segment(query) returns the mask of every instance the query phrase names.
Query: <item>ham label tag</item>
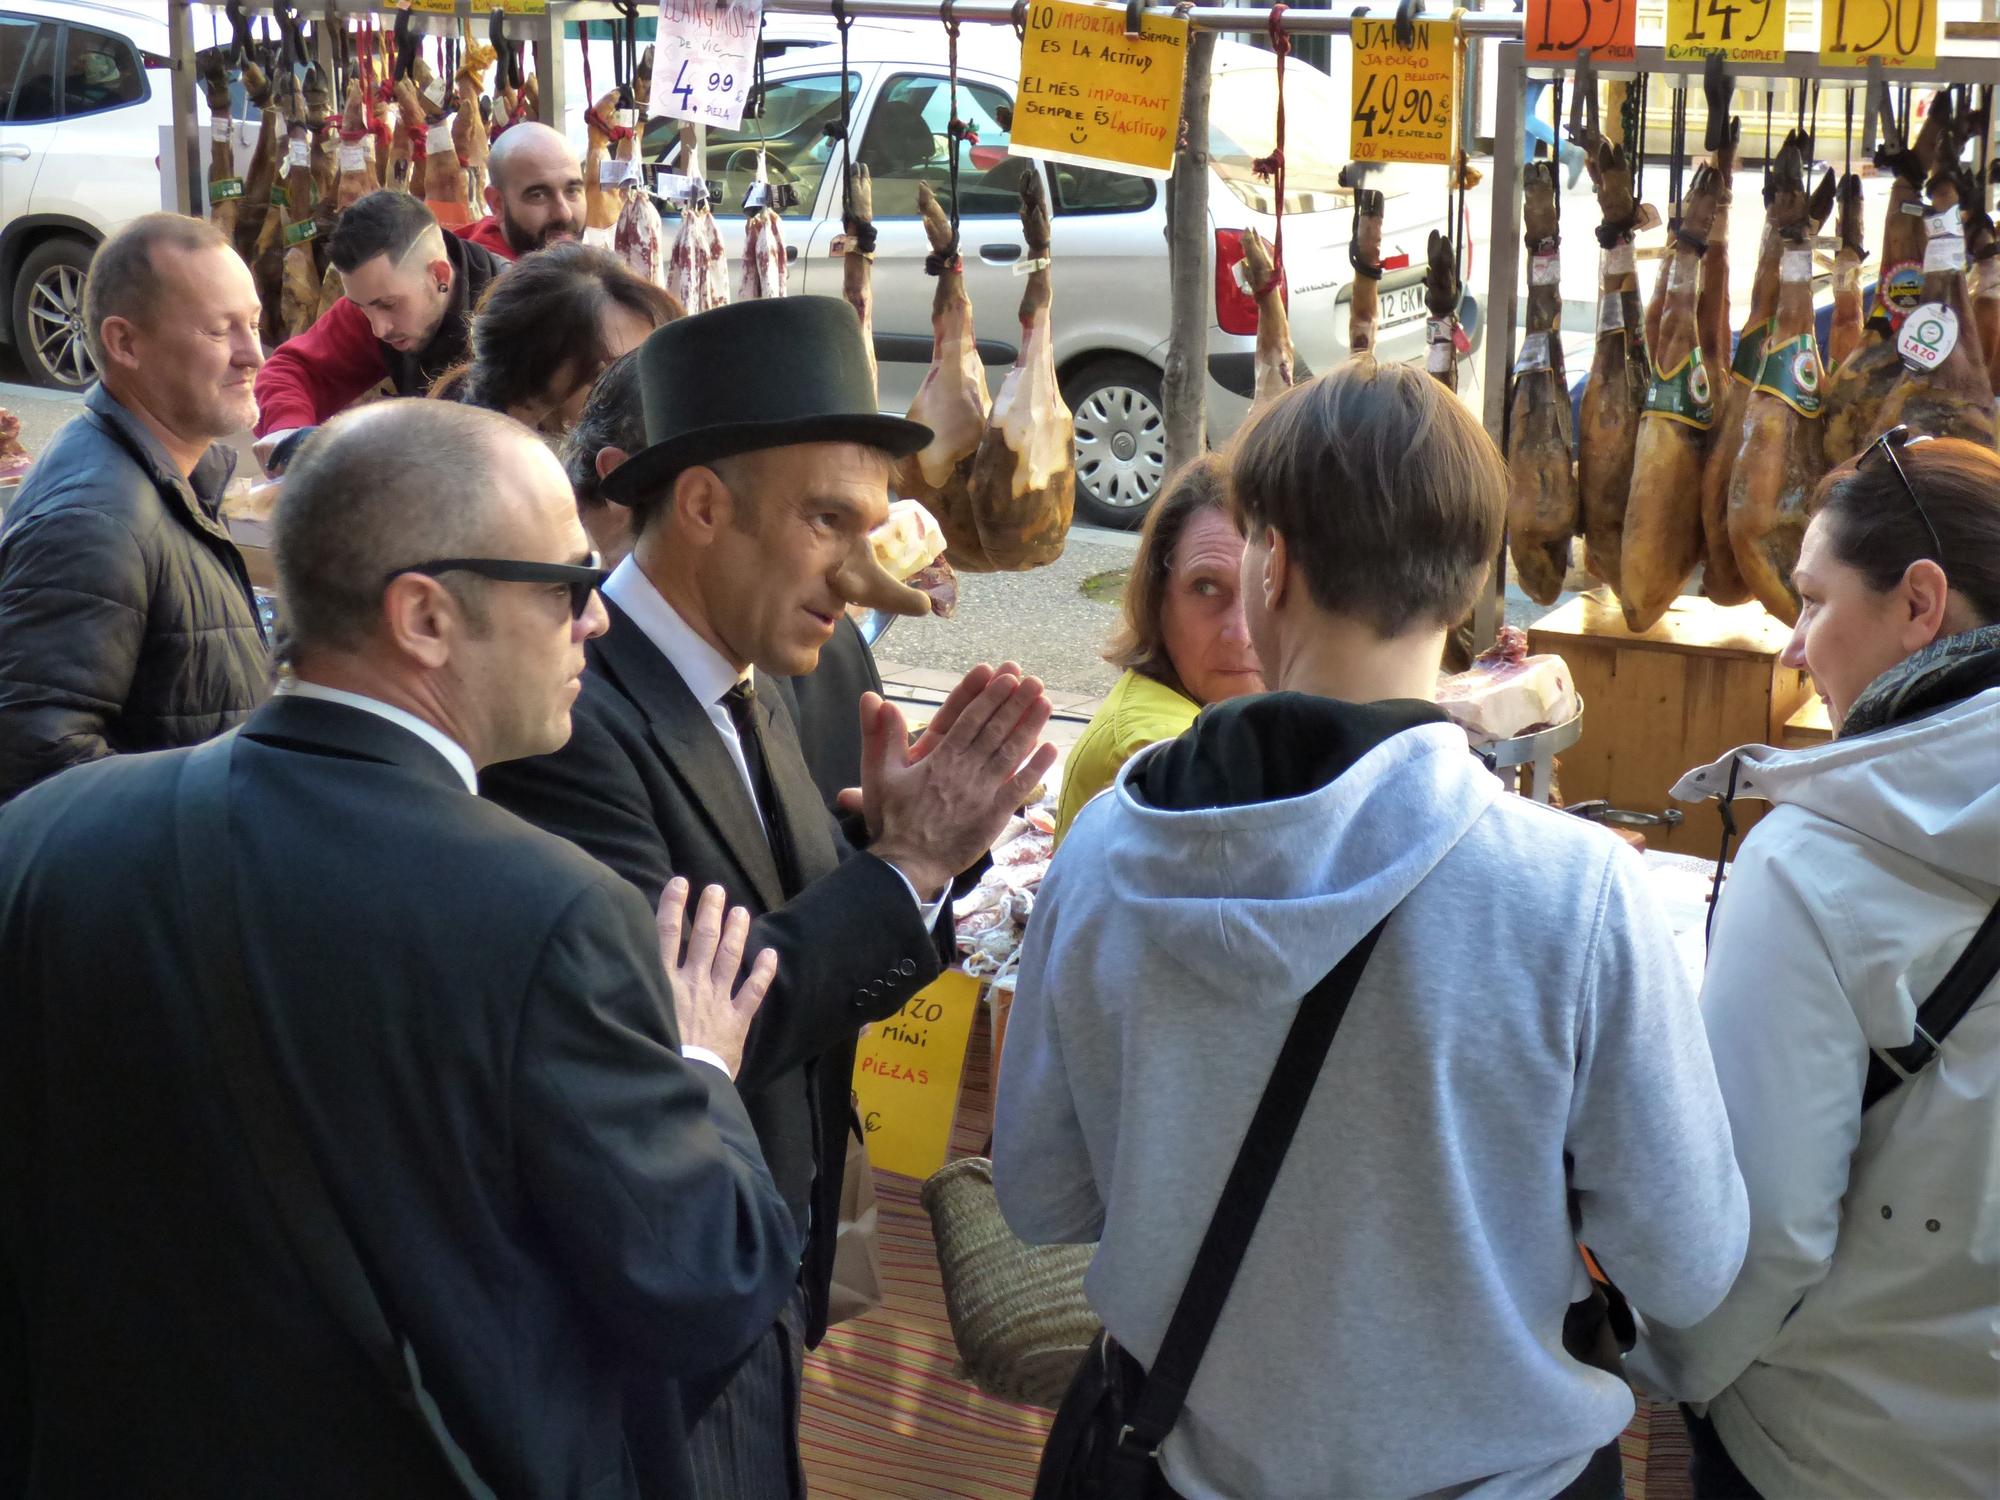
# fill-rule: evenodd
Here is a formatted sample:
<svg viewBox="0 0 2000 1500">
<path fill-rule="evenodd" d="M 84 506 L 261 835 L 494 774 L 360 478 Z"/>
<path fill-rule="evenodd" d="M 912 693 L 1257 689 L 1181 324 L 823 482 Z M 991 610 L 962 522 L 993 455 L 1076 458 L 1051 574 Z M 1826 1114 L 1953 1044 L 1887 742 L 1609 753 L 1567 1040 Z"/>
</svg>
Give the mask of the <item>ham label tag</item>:
<svg viewBox="0 0 2000 1500">
<path fill-rule="evenodd" d="M 1622 292 L 1608 292 L 1601 295 L 1599 303 L 1597 330 L 1600 335 L 1613 332 L 1623 332 L 1626 328 Z"/>
<path fill-rule="evenodd" d="M 338 150 L 337 165 L 341 172 L 355 172 L 367 170 L 367 156 L 363 146 L 357 143 L 343 143 Z"/>
<path fill-rule="evenodd" d="M 283 231 L 283 242 L 287 248 L 307 243 L 317 236 L 318 229 L 317 221 L 311 219 L 306 219 L 285 227 Z"/>
<path fill-rule="evenodd" d="M 231 177 L 212 180 L 209 186 L 209 200 L 213 205 L 227 201 L 242 199 L 245 193 L 244 179 Z"/>
<path fill-rule="evenodd" d="M 427 153 L 444 154 L 455 152 L 450 119 L 446 119 L 430 126 L 427 131 L 426 142 Z"/>
<path fill-rule="evenodd" d="M 642 181 L 639 165 L 636 160 L 621 158 L 611 158 L 600 160 L 600 188 L 620 187 L 628 182 L 637 183 Z"/>
<path fill-rule="evenodd" d="M 1876 296 L 1878 312 L 1885 309 L 1893 328 L 1899 328 L 1905 317 L 1920 303 L 1922 295 L 1923 269 L 1916 261 L 1903 261 L 1889 267 L 1879 282 Z"/>
<path fill-rule="evenodd" d="M 1815 334 L 1806 333 L 1770 348 L 1767 352 L 1753 389 L 1778 397 L 1803 416 L 1814 419 L 1822 414 L 1824 378 Z"/>
<path fill-rule="evenodd" d="M 1560 282 L 1559 254 L 1554 251 L 1537 251 L 1530 258 L 1529 286 L 1558 286 Z"/>
<path fill-rule="evenodd" d="M 287 159 L 288 168 L 303 169 L 311 169 L 311 147 L 309 141 L 300 139 L 289 141 Z"/>
<path fill-rule="evenodd" d="M 1763 367 L 1766 341 L 1775 328 L 1775 319 L 1770 319 L 1744 330 L 1738 341 L 1731 369 L 1731 377 L 1748 386 L 1755 386 Z"/>
<path fill-rule="evenodd" d="M 1897 343 L 1898 352 L 1913 371 L 1926 373 L 1936 370 L 1957 346 L 1960 332 L 1956 311 L 1944 303 L 1928 303 L 1917 308 L 1905 319 Z"/>
<path fill-rule="evenodd" d="M 1706 431 L 1714 421 L 1714 391 L 1698 345 L 1674 372 L 1663 372 L 1653 363 L 1643 409 Z"/>
</svg>

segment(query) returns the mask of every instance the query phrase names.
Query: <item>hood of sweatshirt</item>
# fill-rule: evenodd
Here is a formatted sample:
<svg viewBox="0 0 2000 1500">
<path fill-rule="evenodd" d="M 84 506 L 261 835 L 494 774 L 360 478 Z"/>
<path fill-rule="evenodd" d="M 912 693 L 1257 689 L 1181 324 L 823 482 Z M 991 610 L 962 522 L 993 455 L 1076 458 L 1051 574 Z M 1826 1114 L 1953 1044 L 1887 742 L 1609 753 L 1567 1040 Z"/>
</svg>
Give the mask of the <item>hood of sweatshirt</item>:
<svg viewBox="0 0 2000 1500">
<path fill-rule="evenodd" d="M 1140 907 L 1157 944 L 1217 989 L 1237 988 L 1251 977 L 1301 994 L 1432 871 L 1501 793 L 1500 783 L 1471 755 L 1465 735 L 1433 704 L 1406 700 L 1360 705 L 1295 693 L 1270 693 L 1207 708 L 1189 731 L 1128 761 L 1110 795 L 1084 812 L 1073 835 L 1097 844 L 1088 826 L 1109 816 L 1114 802 L 1123 809 L 1116 839 L 1104 841 L 1102 877 L 1124 902 Z"/>
<path fill-rule="evenodd" d="M 1735 766 L 1735 797 L 1793 805 L 1842 825 L 1960 881 L 1980 887 L 2000 886 L 2000 687 L 1993 687 L 1922 717 L 1803 750 L 1785 751 L 1762 745 L 1744 747 L 1685 776 L 1672 792 L 1678 800 L 1695 802 L 1726 796 Z"/>
</svg>

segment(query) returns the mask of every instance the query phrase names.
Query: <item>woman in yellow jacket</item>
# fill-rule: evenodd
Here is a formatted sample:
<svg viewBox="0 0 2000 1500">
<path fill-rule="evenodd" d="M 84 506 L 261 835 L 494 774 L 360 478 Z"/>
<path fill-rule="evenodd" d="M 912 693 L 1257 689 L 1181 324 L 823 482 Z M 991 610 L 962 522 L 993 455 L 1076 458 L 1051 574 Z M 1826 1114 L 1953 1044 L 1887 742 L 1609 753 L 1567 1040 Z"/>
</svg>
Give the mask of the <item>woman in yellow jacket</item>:
<svg viewBox="0 0 2000 1500">
<path fill-rule="evenodd" d="M 1227 465 L 1211 453 L 1182 469 L 1147 517 L 1123 599 L 1121 622 L 1105 652 L 1106 659 L 1125 670 L 1068 755 L 1063 772 L 1055 836 L 1058 844 L 1085 803 L 1111 785 L 1126 760 L 1149 744 L 1181 735 L 1205 705 L 1264 690 L 1238 592 L 1244 542 L 1228 512 L 1225 491 Z"/>
</svg>

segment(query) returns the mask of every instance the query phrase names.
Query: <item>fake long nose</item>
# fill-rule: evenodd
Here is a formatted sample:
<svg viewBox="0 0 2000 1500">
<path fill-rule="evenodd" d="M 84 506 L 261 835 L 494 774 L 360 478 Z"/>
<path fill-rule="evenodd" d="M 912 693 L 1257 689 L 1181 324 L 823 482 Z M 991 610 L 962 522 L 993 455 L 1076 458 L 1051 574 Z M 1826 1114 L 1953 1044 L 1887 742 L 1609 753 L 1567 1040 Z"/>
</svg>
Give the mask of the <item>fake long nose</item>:
<svg viewBox="0 0 2000 1500">
<path fill-rule="evenodd" d="M 896 580 L 880 563 L 868 538 L 864 536 L 856 539 L 832 580 L 844 602 L 904 616 L 924 616 L 930 614 L 930 599 L 926 594 Z"/>
</svg>

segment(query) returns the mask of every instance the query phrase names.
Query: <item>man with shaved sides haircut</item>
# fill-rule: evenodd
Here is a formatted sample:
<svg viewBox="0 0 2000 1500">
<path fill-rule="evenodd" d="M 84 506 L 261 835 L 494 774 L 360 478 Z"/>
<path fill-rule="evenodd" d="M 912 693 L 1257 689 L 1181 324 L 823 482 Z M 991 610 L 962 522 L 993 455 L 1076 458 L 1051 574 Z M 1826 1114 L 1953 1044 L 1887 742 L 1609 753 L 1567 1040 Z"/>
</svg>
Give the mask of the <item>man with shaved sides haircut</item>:
<svg viewBox="0 0 2000 1500">
<path fill-rule="evenodd" d="M 336 419 L 303 445 L 274 521 L 293 679 L 238 730 L 199 748 L 101 760 L 35 786 L 0 813 L 0 1330 L 0 1493 L 43 1500 L 172 1493 L 183 1500 L 639 1496 L 687 1493 L 686 1455 L 662 1448 L 657 1391 L 727 1364 L 760 1338 L 794 1289 L 800 1239 L 731 1077 L 776 961 L 745 954 L 748 915 L 677 881 L 653 907 L 610 870 L 477 795 L 480 767 L 563 744 L 589 638 L 607 627 L 596 566 L 560 465 L 531 433 L 499 415 L 446 403 L 391 400 Z M 656 1400 L 644 1479 L 629 1456 L 626 1391 L 641 1380 Z"/>
<path fill-rule="evenodd" d="M 535 121 L 509 125 L 493 143 L 487 165 L 488 185 L 484 193 L 490 215 L 456 230 L 456 234 L 504 259 L 513 260 L 554 244 L 579 238 L 585 219 L 585 187 L 582 169 L 575 151 L 555 129 Z"/>
</svg>

